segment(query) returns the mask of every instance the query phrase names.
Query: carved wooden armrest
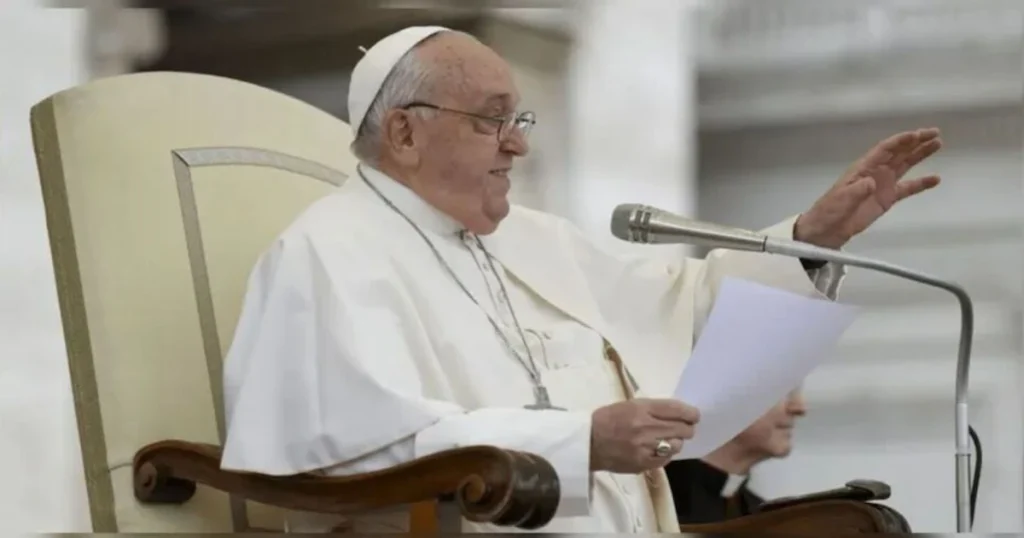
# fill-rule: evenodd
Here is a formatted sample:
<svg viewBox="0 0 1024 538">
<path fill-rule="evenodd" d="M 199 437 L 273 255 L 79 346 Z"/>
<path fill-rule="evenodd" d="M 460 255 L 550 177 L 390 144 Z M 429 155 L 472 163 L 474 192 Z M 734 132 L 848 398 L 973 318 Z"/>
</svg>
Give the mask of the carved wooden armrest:
<svg viewBox="0 0 1024 538">
<path fill-rule="evenodd" d="M 544 459 L 531 454 L 483 446 L 461 448 L 435 454 L 381 471 L 342 477 L 328 477 L 310 474 L 275 476 L 220 470 L 221 448 L 215 445 L 169 440 L 148 445 L 137 452 L 133 464 L 135 497 L 142 503 L 183 504 L 193 496 L 198 483 L 248 500 L 292 510 L 334 514 L 347 514 L 438 499 L 454 498 L 464 518 L 474 522 L 511 526 L 529 530 L 544 526 L 554 517 L 560 498 L 559 482 L 553 467 Z"/>
<path fill-rule="evenodd" d="M 707 534 L 743 532 L 766 533 L 783 533 L 797 535 L 822 536 L 844 534 L 910 533 L 911 529 L 905 518 L 898 512 L 888 507 L 870 502 L 888 499 L 892 489 L 885 483 L 868 480 L 853 480 L 841 488 L 805 495 L 775 499 L 764 503 L 755 514 L 712 524 L 682 525 L 680 530 L 685 533 Z"/>
<path fill-rule="evenodd" d="M 704 535 L 712 535 L 730 533 L 767 533 L 817 537 L 854 534 L 910 533 L 910 528 L 905 519 L 897 512 L 885 506 L 857 501 L 831 500 L 792 505 L 766 512 L 762 512 L 717 523 L 689 525 L 681 525 L 680 532 Z"/>
<path fill-rule="evenodd" d="M 844 487 L 804 495 L 779 498 L 768 501 L 761 505 L 758 512 L 766 512 L 796 505 L 819 501 L 832 500 L 844 500 L 865 502 L 885 500 L 891 497 L 891 489 L 889 485 L 878 481 L 861 479 L 847 482 Z"/>
</svg>

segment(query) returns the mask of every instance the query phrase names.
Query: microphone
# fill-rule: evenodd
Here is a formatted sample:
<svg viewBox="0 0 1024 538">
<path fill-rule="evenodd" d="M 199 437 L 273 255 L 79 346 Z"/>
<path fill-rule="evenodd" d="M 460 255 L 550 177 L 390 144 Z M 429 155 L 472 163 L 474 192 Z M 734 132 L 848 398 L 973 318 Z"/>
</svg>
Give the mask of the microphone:
<svg viewBox="0 0 1024 538">
<path fill-rule="evenodd" d="M 613 235 L 628 242 L 648 244 L 688 244 L 716 248 L 723 248 L 733 250 L 764 251 L 766 237 L 751 231 L 692 220 L 663 210 L 640 204 L 621 204 L 614 209 L 611 220 L 611 230 Z"/>
<path fill-rule="evenodd" d="M 747 230 L 693 220 L 650 206 L 639 204 L 623 204 L 614 208 L 611 219 L 611 231 L 614 236 L 628 242 L 646 244 L 688 244 L 721 249 L 762 252 L 777 255 L 835 263 L 877 271 L 941 289 L 953 294 L 959 302 L 961 313 L 961 322 L 955 388 L 955 461 L 957 532 L 970 532 L 973 521 L 976 493 L 971 491 L 970 449 L 971 429 L 968 420 L 968 384 L 974 320 L 972 300 L 961 285 L 893 264 L 841 251 L 824 248 L 798 241 L 772 237 Z M 979 476 L 974 476 L 975 488 Z"/>
</svg>

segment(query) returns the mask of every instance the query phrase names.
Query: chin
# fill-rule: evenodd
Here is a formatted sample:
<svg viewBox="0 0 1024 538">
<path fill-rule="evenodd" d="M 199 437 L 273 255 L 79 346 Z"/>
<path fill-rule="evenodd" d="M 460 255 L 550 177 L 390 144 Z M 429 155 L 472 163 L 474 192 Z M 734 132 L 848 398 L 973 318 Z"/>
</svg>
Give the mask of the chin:
<svg viewBox="0 0 1024 538">
<path fill-rule="evenodd" d="M 791 454 L 793 445 L 788 439 L 774 438 L 769 444 L 769 451 L 774 458 L 785 458 Z"/>
<path fill-rule="evenodd" d="M 482 217 L 473 225 L 468 227 L 470 231 L 477 235 L 484 236 L 488 235 L 496 231 L 500 223 L 504 218 L 505 214 L 499 217 L 496 217 L 490 214 L 480 216 Z"/>
<path fill-rule="evenodd" d="M 477 226 L 468 228 L 469 231 L 478 236 L 486 236 L 491 234 L 496 231 L 498 223 L 489 221 Z"/>
<path fill-rule="evenodd" d="M 506 218 L 510 212 L 510 204 L 507 198 L 503 198 L 501 199 L 492 201 L 492 202 L 486 205 L 483 212 L 485 217 L 496 225 Z"/>
</svg>

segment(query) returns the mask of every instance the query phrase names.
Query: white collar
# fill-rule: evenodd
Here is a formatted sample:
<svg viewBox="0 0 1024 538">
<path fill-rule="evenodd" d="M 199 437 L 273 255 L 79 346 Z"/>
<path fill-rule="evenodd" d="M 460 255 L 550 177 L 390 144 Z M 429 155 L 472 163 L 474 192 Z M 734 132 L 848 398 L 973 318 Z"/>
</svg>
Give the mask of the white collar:
<svg viewBox="0 0 1024 538">
<path fill-rule="evenodd" d="M 358 167 L 366 181 L 371 184 L 371 189 L 375 189 L 389 201 L 401 212 L 418 226 L 426 230 L 442 235 L 455 235 L 465 228 L 453 218 L 431 205 L 406 186 L 380 171 L 364 163 L 360 163 Z"/>
<path fill-rule="evenodd" d="M 721 496 L 727 498 L 732 497 L 744 484 L 747 481 L 748 477 L 744 475 L 739 475 L 729 474 L 721 491 Z"/>
</svg>

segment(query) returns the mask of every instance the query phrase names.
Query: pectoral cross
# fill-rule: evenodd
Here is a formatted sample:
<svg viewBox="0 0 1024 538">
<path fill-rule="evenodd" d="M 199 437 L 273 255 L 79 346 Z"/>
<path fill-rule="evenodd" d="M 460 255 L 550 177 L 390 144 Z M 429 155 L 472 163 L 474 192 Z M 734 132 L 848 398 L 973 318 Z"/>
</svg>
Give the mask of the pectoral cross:
<svg viewBox="0 0 1024 538">
<path fill-rule="evenodd" d="M 560 410 L 565 411 L 565 408 L 553 406 L 550 400 L 550 396 L 545 386 L 535 386 L 534 391 L 535 403 L 525 406 L 526 409 L 535 410 Z"/>
</svg>

